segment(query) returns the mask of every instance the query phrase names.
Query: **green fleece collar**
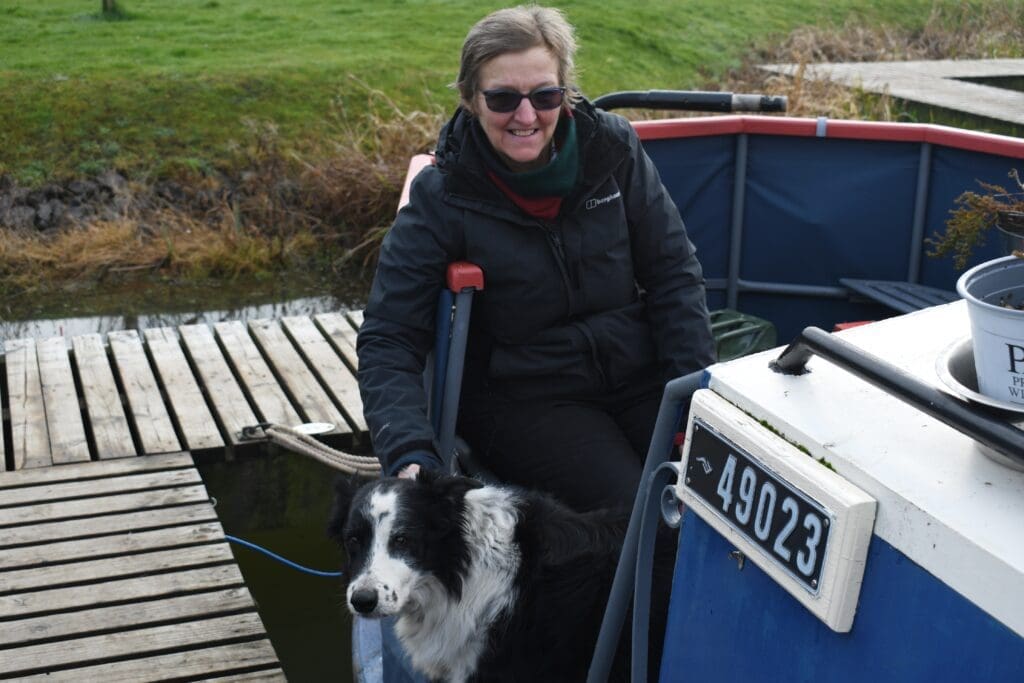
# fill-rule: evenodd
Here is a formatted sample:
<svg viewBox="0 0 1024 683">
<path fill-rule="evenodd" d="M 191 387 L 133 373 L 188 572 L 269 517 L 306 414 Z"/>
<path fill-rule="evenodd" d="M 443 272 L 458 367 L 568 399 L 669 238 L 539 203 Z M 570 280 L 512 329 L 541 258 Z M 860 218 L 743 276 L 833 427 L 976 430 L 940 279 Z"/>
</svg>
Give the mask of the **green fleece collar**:
<svg viewBox="0 0 1024 683">
<path fill-rule="evenodd" d="M 579 177 L 580 159 L 575 120 L 572 116 L 563 115 L 556 129 L 554 138 L 557 144 L 557 151 L 550 162 L 541 168 L 520 173 L 513 173 L 499 159 L 477 123 L 473 127 L 473 132 L 480 148 L 487 167 L 515 192 L 524 197 L 566 197 L 575 186 Z"/>
</svg>

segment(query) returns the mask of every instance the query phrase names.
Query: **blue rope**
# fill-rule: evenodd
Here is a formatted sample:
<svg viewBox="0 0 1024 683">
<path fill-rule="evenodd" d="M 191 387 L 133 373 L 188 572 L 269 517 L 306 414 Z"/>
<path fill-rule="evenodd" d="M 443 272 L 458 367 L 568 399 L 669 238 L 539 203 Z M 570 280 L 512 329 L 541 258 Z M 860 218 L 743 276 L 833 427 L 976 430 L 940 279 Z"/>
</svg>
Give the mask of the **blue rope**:
<svg viewBox="0 0 1024 683">
<path fill-rule="evenodd" d="M 261 553 L 290 567 L 314 576 L 335 578 L 343 576 L 343 572 L 330 572 L 311 569 L 298 564 L 279 555 L 267 549 L 245 540 L 229 535 L 225 535 L 226 540 L 243 546 Z"/>
</svg>

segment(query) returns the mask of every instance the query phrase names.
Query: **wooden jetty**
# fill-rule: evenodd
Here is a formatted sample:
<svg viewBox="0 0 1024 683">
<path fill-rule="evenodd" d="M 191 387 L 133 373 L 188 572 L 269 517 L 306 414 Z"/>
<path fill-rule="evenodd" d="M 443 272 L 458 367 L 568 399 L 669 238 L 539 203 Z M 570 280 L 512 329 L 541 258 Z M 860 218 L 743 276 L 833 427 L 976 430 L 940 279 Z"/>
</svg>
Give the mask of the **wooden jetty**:
<svg viewBox="0 0 1024 683">
<path fill-rule="evenodd" d="M 1007 87 L 997 87 L 991 84 L 999 80 L 1024 77 L 1024 59 L 954 59 L 950 60 L 936 60 L 760 65 L 761 69 L 790 76 L 801 74 L 805 77 L 821 81 L 829 80 L 853 88 L 861 88 L 867 91 L 1019 125 L 1024 124 L 1024 94 Z"/>
<path fill-rule="evenodd" d="M 283 673 L 193 461 L 193 453 L 231 453 L 243 444 L 241 428 L 263 422 L 293 425 L 304 422 L 333 423 L 335 437 L 364 442 L 365 430 L 355 376 L 355 335 L 362 318 L 358 312 L 184 326 L 62 338 L 6 340 L 0 360 L 0 397 L 4 415 L 0 447 L 0 679 L 121 680 L 208 678 L 239 680 L 283 679 Z"/>
<path fill-rule="evenodd" d="M 241 428 L 263 422 L 292 425 L 308 421 L 334 424 L 333 435 L 359 441 L 366 429 L 356 381 L 355 335 L 362 318 L 358 312 L 254 320 L 195 325 L 108 333 L 106 341 L 99 334 L 4 341 L 2 398 L 5 420 L 3 447 L 6 471 L 96 460 L 181 451 L 197 452 L 239 447 Z"/>
</svg>

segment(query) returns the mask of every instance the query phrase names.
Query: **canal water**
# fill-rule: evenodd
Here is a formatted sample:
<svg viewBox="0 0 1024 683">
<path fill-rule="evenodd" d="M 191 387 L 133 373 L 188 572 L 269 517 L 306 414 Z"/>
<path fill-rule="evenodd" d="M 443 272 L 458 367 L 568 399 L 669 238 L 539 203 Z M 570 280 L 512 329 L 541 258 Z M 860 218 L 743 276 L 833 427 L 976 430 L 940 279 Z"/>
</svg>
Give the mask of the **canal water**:
<svg viewBox="0 0 1024 683">
<path fill-rule="evenodd" d="M 343 272 L 302 272 L 242 278 L 227 281 L 215 280 L 203 281 L 153 280 L 104 284 L 100 286 L 69 286 L 62 290 L 45 294 L 31 293 L 4 297 L 0 302 L 0 341 L 27 337 L 72 336 L 89 333 L 106 334 L 110 331 L 261 318 L 278 318 L 290 315 L 307 315 L 362 307 L 369 285 L 371 274 L 368 270 L 354 268 Z"/>
<path fill-rule="evenodd" d="M 199 469 L 210 495 L 216 500 L 216 509 L 226 534 L 254 543 L 305 567 L 325 571 L 340 571 L 343 559 L 339 548 L 326 535 L 325 530 L 331 507 L 333 483 L 338 475 L 333 469 L 303 456 L 280 452 L 262 452 L 235 461 L 200 464 Z M 351 618 L 344 606 L 341 579 L 312 576 L 278 562 L 254 550 L 232 544 L 233 551 L 288 680 L 352 682 Z"/>
<path fill-rule="evenodd" d="M 368 273 L 358 270 L 345 273 L 311 273 L 210 282 L 153 281 L 70 289 L 47 296 L 24 296 L 0 301 L 0 342 L 25 337 L 42 338 L 199 323 L 281 317 L 361 308 L 368 288 Z M 310 459 L 268 446 L 238 452 L 231 462 L 215 455 L 197 463 L 226 533 L 264 547 L 298 564 L 325 571 L 339 571 L 342 561 L 341 552 L 325 533 L 337 471 Z M 233 551 L 289 681 L 352 681 L 351 646 L 351 618 L 344 608 L 340 579 L 309 576 L 252 550 L 232 544 Z"/>
</svg>

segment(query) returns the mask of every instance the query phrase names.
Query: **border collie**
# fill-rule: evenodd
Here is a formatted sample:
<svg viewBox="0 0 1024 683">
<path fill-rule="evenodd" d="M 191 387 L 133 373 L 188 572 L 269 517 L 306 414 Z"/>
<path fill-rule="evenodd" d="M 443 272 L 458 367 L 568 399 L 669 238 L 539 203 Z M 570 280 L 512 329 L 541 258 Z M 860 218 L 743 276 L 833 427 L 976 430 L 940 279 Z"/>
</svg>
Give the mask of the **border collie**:
<svg viewBox="0 0 1024 683">
<path fill-rule="evenodd" d="M 328 533 L 345 547 L 348 556 L 346 602 L 353 614 L 374 618 L 396 616 L 395 632 L 415 669 L 432 680 L 460 683 L 471 681 L 585 681 L 628 522 L 629 511 L 603 510 L 580 514 L 541 493 L 510 487 L 485 486 L 476 480 L 422 472 L 417 479 L 382 478 L 360 486 L 355 480 L 340 480 Z M 665 616 L 661 613 L 652 623 L 650 668 L 656 677 Z M 626 679 L 628 647 L 622 643 L 612 677 Z"/>
</svg>

